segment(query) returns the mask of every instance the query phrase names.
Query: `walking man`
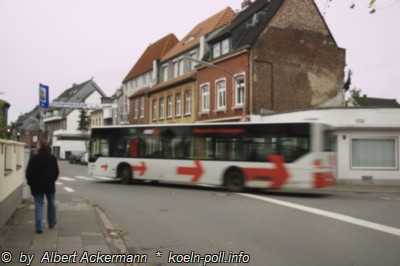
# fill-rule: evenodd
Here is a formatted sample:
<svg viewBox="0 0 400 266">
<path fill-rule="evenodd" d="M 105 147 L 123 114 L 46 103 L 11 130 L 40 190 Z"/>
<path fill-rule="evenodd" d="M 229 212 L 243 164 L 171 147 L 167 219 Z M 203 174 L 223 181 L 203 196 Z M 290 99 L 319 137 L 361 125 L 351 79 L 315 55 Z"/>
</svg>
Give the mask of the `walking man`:
<svg viewBox="0 0 400 266">
<path fill-rule="evenodd" d="M 38 152 L 30 158 L 26 172 L 26 176 L 28 184 L 30 187 L 32 196 L 33 196 L 35 204 L 35 219 L 36 233 L 40 234 L 43 233 L 43 220 L 44 196 L 46 196 L 47 202 L 47 220 L 49 228 L 52 229 L 56 224 L 55 192 L 55 183 L 59 174 L 59 170 L 56 158 L 52 155 L 47 142 L 41 140 Z"/>
</svg>

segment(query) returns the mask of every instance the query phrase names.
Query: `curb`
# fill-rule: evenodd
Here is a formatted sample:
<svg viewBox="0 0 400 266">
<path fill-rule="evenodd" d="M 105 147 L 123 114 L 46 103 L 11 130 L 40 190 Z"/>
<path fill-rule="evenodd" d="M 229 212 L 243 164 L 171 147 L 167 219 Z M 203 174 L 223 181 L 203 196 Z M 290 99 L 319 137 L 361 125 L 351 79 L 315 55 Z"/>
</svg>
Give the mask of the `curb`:
<svg viewBox="0 0 400 266">
<path fill-rule="evenodd" d="M 105 236 L 106 241 L 109 245 L 111 247 L 121 254 L 125 254 L 129 253 L 129 251 L 126 245 L 122 235 L 122 231 L 115 228 L 111 221 L 110 220 L 107 216 L 104 210 L 102 210 L 99 206 L 95 204 L 91 204 L 91 205 L 95 210 L 102 223 L 105 230 L 104 234 Z M 138 264 L 133 263 L 135 264 L 125 264 L 123 265 L 130 266 L 137 266 Z"/>
<path fill-rule="evenodd" d="M 400 187 L 389 187 L 369 186 L 344 186 L 343 185 L 339 186 L 326 188 L 324 188 L 318 191 L 329 192 L 333 192 L 331 193 L 337 192 L 358 193 L 387 193 L 394 194 L 399 193 L 400 195 Z"/>
</svg>

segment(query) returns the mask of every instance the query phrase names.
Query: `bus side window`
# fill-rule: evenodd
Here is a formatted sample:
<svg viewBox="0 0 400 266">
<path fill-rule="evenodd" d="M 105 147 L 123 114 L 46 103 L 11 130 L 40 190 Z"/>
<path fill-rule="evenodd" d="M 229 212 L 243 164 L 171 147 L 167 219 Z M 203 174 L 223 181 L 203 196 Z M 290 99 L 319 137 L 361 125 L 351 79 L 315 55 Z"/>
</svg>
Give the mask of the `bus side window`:
<svg viewBox="0 0 400 266">
<path fill-rule="evenodd" d="M 251 139 L 250 143 L 248 144 L 247 159 L 249 161 L 264 162 L 266 161 L 268 156 L 277 153 L 277 146 L 276 139 L 272 138 L 258 138 L 256 137 Z"/>
<path fill-rule="evenodd" d="M 309 152 L 310 148 L 310 145 L 308 139 L 303 137 L 284 137 L 279 139 L 279 146 L 280 154 L 284 156 L 285 162 L 293 162 Z"/>
<path fill-rule="evenodd" d="M 145 138 L 144 145 L 144 153 L 146 158 L 162 158 L 161 149 L 161 141 L 159 136 L 149 136 Z"/>
<path fill-rule="evenodd" d="M 129 145 L 129 157 L 132 158 L 138 158 L 139 152 L 139 139 L 137 138 L 133 138 L 135 139 L 131 139 Z"/>
<path fill-rule="evenodd" d="M 200 137 L 195 137 L 192 139 L 193 143 L 193 158 L 197 160 L 211 160 L 216 159 L 215 139 L 214 139 L 210 137 L 202 136 L 198 136 Z"/>
</svg>

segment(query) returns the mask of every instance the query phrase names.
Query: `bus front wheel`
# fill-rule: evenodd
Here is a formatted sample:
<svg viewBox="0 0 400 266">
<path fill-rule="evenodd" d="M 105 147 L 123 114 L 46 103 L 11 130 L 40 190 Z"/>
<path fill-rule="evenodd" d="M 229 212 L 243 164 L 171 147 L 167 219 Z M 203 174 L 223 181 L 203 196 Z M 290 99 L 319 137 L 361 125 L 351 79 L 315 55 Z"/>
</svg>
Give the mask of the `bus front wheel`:
<svg viewBox="0 0 400 266">
<path fill-rule="evenodd" d="M 233 192 L 242 192 L 245 186 L 245 182 L 244 177 L 242 173 L 239 169 L 231 169 L 226 172 L 224 179 L 224 186 L 228 191 Z"/>
<path fill-rule="evenodd" d="M 128 184 L 132 183 L 133 180 L 131 167 L 130 167 L 127 165 L 123 165 L 118 168 L 118 176 L 123 184 Z"/>
</svg>

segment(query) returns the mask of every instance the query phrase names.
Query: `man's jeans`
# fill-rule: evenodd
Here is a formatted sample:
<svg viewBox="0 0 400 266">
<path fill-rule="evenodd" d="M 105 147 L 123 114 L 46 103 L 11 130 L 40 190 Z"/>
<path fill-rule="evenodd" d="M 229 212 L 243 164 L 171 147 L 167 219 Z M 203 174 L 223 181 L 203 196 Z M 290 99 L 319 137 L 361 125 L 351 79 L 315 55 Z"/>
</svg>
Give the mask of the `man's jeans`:
<svg viewBox="0 0 400 266">
<path fill-rule="evenodd" d="M 55 193 L 40 193 L 33 195 L 35 203 L 35 219 L 36 231 L 43 231 L 43 219 L 44 199 L 44 195 L 46 195 L 47 201 L 47 221 L 50 228 L 54 227 L 56 224 L 56 216 L 55 197 Z"/>
</svg>

